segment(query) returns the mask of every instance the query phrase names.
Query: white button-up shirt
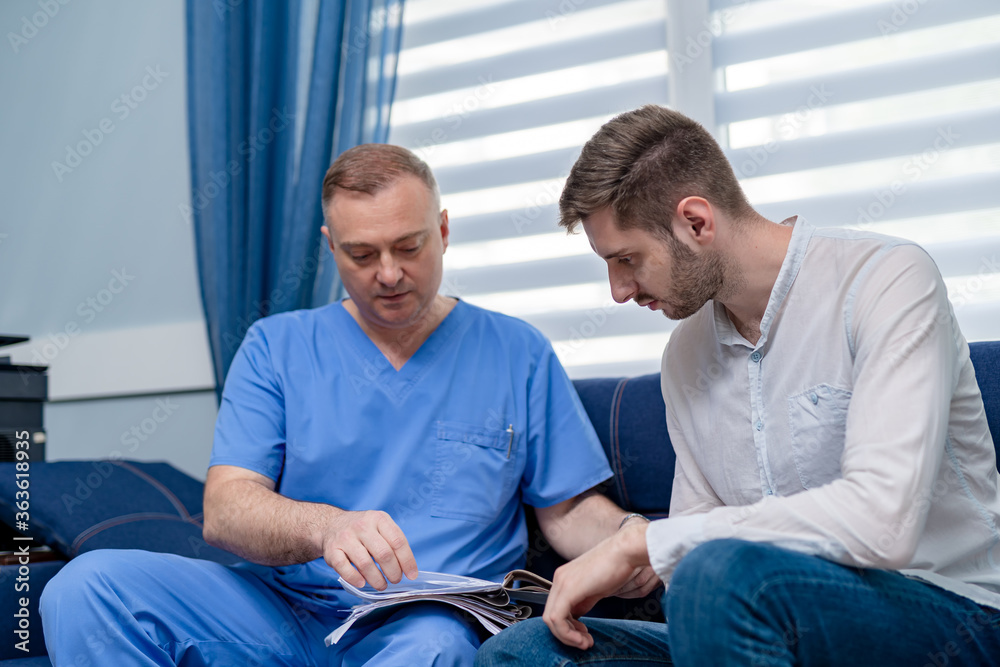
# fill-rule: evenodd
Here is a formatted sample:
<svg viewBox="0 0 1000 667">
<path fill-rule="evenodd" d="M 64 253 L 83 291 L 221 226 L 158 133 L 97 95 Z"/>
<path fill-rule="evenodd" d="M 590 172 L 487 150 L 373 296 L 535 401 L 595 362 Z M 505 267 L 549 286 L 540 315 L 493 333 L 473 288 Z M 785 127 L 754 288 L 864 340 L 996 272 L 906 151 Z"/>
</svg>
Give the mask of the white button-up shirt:
<svg viewBox="0 0 1000 667">
<path fill-rule="evenodd" d="M 853 566 L 899 570 L 989 606 L 1000 609 L 1000 485 L 994 449 L 967 344 L 957 325 L 940 272 L 923 248 L 904 240 L 839 229 L 817 229 L 799 220 L 794 226 L 790 244 L 760 324 L 761 337 L 754 346 L 738 333 L 723 306 L 712 301 L 676 328 L 664 353 L 661 378 L 669 433 L 677 458 L 669 518 L 651 523 L 646 542 L 654 569 L 666 584 L 681 557 L 696 546 L 711 539 L 732 538 L 768 543 Z"/>
</svg>

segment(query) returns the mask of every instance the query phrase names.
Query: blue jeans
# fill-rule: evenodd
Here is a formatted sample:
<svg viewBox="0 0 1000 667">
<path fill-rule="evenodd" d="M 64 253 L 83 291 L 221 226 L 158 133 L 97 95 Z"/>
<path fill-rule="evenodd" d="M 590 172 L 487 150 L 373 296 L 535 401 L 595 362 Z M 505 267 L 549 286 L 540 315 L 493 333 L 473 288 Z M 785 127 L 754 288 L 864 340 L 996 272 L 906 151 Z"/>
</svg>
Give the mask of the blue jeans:
<svg viewBox="0 0 1000 667">
<path fill-rule="evenodd" d="M 554 638 L 540 619 L 528 619 L 485 642 L 477 655 L 476 666 L 509 665 L 554 666 L 587 665 L 755 666 L 822 665 L 937 667 L 960 665 L 1000 665 L 1000 612 L 939 588 L 889 571 L 851 568 L 770 545 L 734 540 L 718 540 L 701 545 L 680 562 L 663 601 L 667 624 L 637 621 L 584 619 L 596 643 L 587 652 L 566 646 Z"/>
</svg>

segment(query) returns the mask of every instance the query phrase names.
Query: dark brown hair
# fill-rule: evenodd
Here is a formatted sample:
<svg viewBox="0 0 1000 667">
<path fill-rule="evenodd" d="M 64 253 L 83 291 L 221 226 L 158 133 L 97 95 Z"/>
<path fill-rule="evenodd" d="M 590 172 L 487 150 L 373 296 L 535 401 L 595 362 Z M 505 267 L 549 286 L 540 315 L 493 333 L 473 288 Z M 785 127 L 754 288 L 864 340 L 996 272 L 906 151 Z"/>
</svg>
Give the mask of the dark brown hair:
<svg viewBox="0 0 1000 667">
<path fill-rule="evenodd" d="M 560 199 L 560 225 L 572 232 L 577 223 L 609 205 L 620 228 L 643 228 L 662 236 L 671 236 L 670 225 L 677 203 L 687 196 L 700 196 L 736 219 L 749 216 L 753 212 L 722 149 L 708 131 L 698 123 L 678 112 L 657 105 L 648 105 L 620 115 L 607 122 L 585 145 L 567 180 Z"/>
<path fill-rule="evenodd" d="M 427 187 L 435 199 L 438 197 L 438 186 L 429 166 L 412 152 L 402 147 L 386 144 L 363 144 L 344 151 L 334 162 L 328 170 L 324 178 L 322 190 L 322 204 L 325 211 L 338 188 L 374 195 L 391 185 L 402 176 L 411 175 L 418 177 Z"/>
</svg>

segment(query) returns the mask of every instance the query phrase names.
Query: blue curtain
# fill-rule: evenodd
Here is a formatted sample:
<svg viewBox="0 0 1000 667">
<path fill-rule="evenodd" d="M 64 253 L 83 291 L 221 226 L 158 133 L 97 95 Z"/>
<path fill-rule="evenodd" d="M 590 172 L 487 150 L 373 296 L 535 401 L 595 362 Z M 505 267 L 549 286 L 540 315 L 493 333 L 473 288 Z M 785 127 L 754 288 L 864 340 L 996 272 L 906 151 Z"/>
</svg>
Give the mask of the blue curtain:
<svg viewBox="0 0 1000 667">
<path fill-rule="evenodd" d="M 328 303 L 342 292 L 329 253 L 322 244 L 320 199 L 323 174 L 337 155 L 358 143 L 386 142 L 401 33 L 402 0 L 187 0 L 188 108 L 193 202 L 184 211 L 194 228 L 201 293 L 207 322 L 218 397 L 231 361 L 251 323 L 269 314 Z"/>
</svg>

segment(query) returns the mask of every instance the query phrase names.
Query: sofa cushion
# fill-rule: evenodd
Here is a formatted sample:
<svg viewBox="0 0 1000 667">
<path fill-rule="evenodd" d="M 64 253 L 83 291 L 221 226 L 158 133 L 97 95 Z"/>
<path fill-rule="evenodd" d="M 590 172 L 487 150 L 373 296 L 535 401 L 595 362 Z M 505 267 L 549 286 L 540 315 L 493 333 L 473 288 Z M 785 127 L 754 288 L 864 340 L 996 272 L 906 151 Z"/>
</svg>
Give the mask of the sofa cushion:
<svg viewBox="0 0 1000 667">
<path fill-rule="evenodd" d="M 203 484 L 168 464 L 115 460 L 30 463 L 29 491 L 44 489 L 44 493 L 31 493 L 29 497 L 29 519 L 26 527 L 17 526 L 16 463 L 0 463 L 0 520 L 69 557 L 99 548 L 136 548 L 200 558 L 228 564 L 240 561 L 236 556 L 210 546 L 202 538 L 202 502 Z"/>
<path fill-rule="evenodd" d="M 606 489 L 607 495 L 623 508 L 655 517 L 663 517 L 668 513 L 674 473 L 675 455 L 666 429 L 665 406 L 660 389 L 659 373 L 629 378 L 614 379 L 604 378 L 574 380 L 574 385 L 603 446 L 615 475 L 612 485 Z"/>
<path fill-rule="evenodd" d="M 994 440 L 995 446 L 1000 453 L 1000 341 L 970 342 L 970 356 L 975 369 L 976 378 L 982 394 L 990 430 Z"/>
</svg>

